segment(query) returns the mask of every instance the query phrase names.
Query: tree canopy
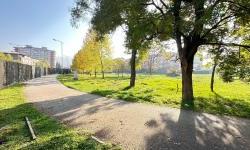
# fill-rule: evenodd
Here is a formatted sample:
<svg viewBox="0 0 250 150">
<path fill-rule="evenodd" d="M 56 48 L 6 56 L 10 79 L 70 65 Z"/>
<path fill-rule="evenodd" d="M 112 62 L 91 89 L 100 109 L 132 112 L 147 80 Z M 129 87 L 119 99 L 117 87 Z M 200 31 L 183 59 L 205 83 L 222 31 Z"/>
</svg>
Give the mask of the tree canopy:
<svg viewBox="0 0 250 150">
<path fill-rule="evenodd" d="M 11 55 L 9 54 L 5 55 L 4 53 L 0 52 L 0 60 L 7 61 L 12 61 L 13 59 Z"/>
<path fill-rule="evenodd" d="M 79 71 L 83 71 L 91 73 L 102 72 L 104 79 L 104 71 L 111 70 L 111 65 L 112 67 L 111 60 L 111 49 L 109 36 L 107 35 L 102 39 L 98 39 L 95 31 L 94 30 L 90 30 L 88 34 L 87 32 L 86 38 L 83 44 L 83 46 L 74 57 L 72 65 L 72 68 Z"/>
<path fill-rule="evenodd" d="M 75 7 L 72 8 L 72 18 L 73 22 L 76 22 L 83 17 L 85 12 L 91 12 L 92 18 L 91 22 L 95 30 L 101 35 L 114 31 L 117 27 L 122 26 L 125 30 L 127 37 L 126 42 L 128 48 L 139 50 L 148 46 L 152 39 L 158 39 L 162 41 L 166 41 L 170 39 L 174 39 L 178 50 L 182 73 L 182 98 L 185 103 L 193 103 L 193 91 L 192 76 L 194 56 L 201 45 L 221 45 L 233 47 L 243 47 L 249 50 L 250 46 L 243 43 L 245 35 L 240 37 L 232 33 L 244 27 L 244 29 L 249 29 L 250 13 L 250 0 L 125 0 L 96 0 L 92 1 L 86 0 L 77 0 Z"/>
</svg>

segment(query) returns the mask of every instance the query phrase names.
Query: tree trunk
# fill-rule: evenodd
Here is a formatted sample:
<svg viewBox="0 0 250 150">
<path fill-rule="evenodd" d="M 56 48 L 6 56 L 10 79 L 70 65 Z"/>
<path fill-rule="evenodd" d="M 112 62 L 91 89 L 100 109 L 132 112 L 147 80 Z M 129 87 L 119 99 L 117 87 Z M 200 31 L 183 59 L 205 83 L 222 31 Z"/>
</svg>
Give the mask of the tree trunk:
<svg viewBox="0 0 250 150">
<path fill-rule="evenodd" d="M 130 87 L 134 87 L 135 86 L 136 72 L 136 56 L 137 50 L 132 50 L 132 54 L 130 63 L 131 67 L 131 71 L 130 82 Z"/>
<path fill-rule="evenodd" d="M 180 60 L 181 62 L 182 80 L 182 104 L 184 104 L 183 106 L 189 105 L 187 106 L 189 107 L 193 107 L 193 102 L 194 98 L 193 91 L 193 83 L 192 79 L 193 67 L 194 58 L 196 51 L 197 53 L 198 47 L 196 41 L 190 42 L 191 41 L 186 41 L 184 42 L 184 46 L 180 51 L 178 47 Z"/>
<path fill-rule="evenodd" d="M 104 73 L 104 71 L 102 71 L 102 79 L 104 79 L 105 78 Z"/>
<path fill-rule="evenodd" d="M 97 77 L 97 73 L 95 68 L 95 79 Z"/>
<path fill-rule="evenodd" d="M 185 58 L 181 59 L 181 63 L 182 77 L 182 99 L 185 104 L 193 104 L 193 98 L 194 100 L 193 91 L 193 84 L 192 79 L 193 63 L 193 58 L 194 60 L 193 56 L 192 58 L 188 60 L 188 59 Z"/>
<path fill-rule="evenodd" d="M 101 60 L 101 69 L 102 75 L 102 79 L 104 79 L 104 71 L 103 62 Z"/>
<path fill-rule="evenodd" d="M 102 58 L 100 57 L 101 62 L 100 60 L 101 63 L 101 69 L 102 75 L 102 79 L 104 79 L 104 66 Z"/>
<path fill-rule="evenodd" d="M 211 78 L 210 88 L 213 93 L 214 91 L 214 80 L 215 72 L 217 65 L 216 61 L 213 66 Z"/>
<path fill-rule="evenodd" d="M 152 66 L 150 64 L 149 70 L 149 74 L 152 75 Z"/>
</svg>

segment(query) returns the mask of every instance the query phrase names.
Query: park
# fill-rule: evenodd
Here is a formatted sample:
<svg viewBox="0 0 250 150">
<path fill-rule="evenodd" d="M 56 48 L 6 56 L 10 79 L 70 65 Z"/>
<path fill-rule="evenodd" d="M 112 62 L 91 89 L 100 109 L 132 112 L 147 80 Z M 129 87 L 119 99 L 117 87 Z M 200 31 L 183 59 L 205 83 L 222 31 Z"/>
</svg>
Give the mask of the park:
<svg viewBox="0 0 250 150">
<path fill-rule="evenodd" d="M 71 28 L 83 37 L 78 41 L 58 27 L 60 39 L 66 37 L 73 43 L 74 51 L 69 49 L 67 44 L 57 38 L 50 38 L 60 46 L 60 57 L 56 56 L 56 52 L 45 47 L 38 48 L 30 46 L 14 46 L 15 52 L 0 52 L 0 149 L 55 149 L 114 150 L 118 149 L 131 150 L 143 149 L 150 150 L 219 150 L 223 149 L 234 150 L 248 150 L 250 146 L 250 1 L 245 0 L 122 0 L 75 0 L 66 11 Z M 66 53 L 72 53 L 72 60 L 66 62 L 63 52 L 64 44 L 67 49 Z M 32 50 L 37 51 L 37 56 L 45 58 L 35 60 L 31 54 Z M 24 54 L 19 52 L 25 48 L 30 50 Z M 78 29 L 84 28 L 84 32 L 79 33 Z M 21 58 L 15 61 L 16 55 Z M 76 44 L 80 45 L 75 49 Z"/>
</svg>

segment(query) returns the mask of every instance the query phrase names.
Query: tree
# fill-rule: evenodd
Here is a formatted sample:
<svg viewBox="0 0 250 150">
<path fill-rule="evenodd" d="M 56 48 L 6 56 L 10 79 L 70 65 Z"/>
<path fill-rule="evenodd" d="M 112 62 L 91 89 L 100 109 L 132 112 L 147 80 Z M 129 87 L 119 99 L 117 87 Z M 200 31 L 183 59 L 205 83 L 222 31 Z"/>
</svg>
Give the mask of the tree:
<svg viewBox="0 0 250 150">
<path fill-rule="evenodd" d="M 250 82 L 250 53 L 249 49 L 245 48 L 239 48 L 239 51 L 238 51 L 240 62 L 241 62 L 239 68 L 238 75 L 240 79 L 245 81 Z M 239 30 L 237 30 L 235 34 L 238 36 L 242 37 L 243 41 L 242 44 L 246 45 L 250 45 L 250 23 L 248 23 L 243 26 L 241 26 Z"/>
<path fill-rule="evenodd" d="M 94 30 L 90 30 L 88 34 L 87 32 L 86 38 L 83 44 L 83 46 L 74 57 L 72 65 L 72 68 L 79 71 L 79 70 L 88 72 L 91 75 L 93 73 L 95 74 L 95 78 L 98 71 L 101 71 L 102 75 L 102 78 L 104 78 L 104 74 L 105 70 L 110 70 L 111 63 L 112 57 L 111 59 L 111 54 L 110 41 L 109 36 L 105 35 L 105 37 L 101 39 L 98 39 L 95 31 Z"/>
<path fill-rule="evenodd" d="M 156 42 L 155 40 L 150 47 L 150 50 L 148 52 L 147 65 L 148 63 L 149 74 L 152 75 L 152 72 L 157 58 L 161 55 L 162 55 L 162 54 L 164 50 L 163 45 L 158 41 Z"/>
<path fill-rule="evenodd" d="M 154 40 L 150 46 L 148 51 L 147 49 L 146 56 L 145 63 L 146 63 L 148 67 L 148 71 L 151 76 L 153 71 L 156 68 L 158 61 L 163 60 L 167 62 L 171 60 L 174 56 L 173 57 L 173 53 L 171 53 L 171 52 L 167 50 L 166 45 L 158 40 Z"/>
<path fill-rule="evenodd" d="M 93 12 L 95 12 L 94 18 L 92 21 L 93 28 L 97 31 L 99 36 L 102 37 L 103 34 L 109 33 L 113 31 L 119 26 L 123 26 L 126 33 L 126 46 L 131 54 L 130 65 L 131 69 L 130 70 L 130 86 L 128 87 L 132 87 L 135 85 L 136 73 L 136 63 L 140 59 L 136 59 L 142 51 L 148 48 L 149 44 L 148 40 L 153 38 L 145 35 L 146 32 L 150 36 L 152 31 L 148 29 L 152 27 L 147 27 L 147 24 L 142 24 L 138 23 L 138 18 L 143 17 L 146 12 L 145 7 L 147 6 L 142 5 L 138 5 L 135 7 L 130 7 L 128 3 L 124 3 L 124 1 L 115 1 L 109 0 L 105 1 L 94 1 L 76 0 L 76 6 L 72 8 L 71 12 L 72 18 L 72 25 L 76 25 L 80 18 L 82 18 L 86 12 L 89 12 L 89 9 L 93 9 Z M 142 28 L 145 32 L 141 32 Z M 103 7 L 94 7 L 97 6 L 102 6 Z M 99 5 L 99 2 L 103 3 Z M 100 11 L 94 11 L 98 9 Z M 123 19 L 121 16 L 123 13 Z M 147 21 L 150 22 L 150 20 Z"/>
<path fill-rule="evenodd" d="M 220 63 L 219 62 L 219 66 L 218 71 L 220 75 L 224 82 L 233 82 L 235 77 L 237 77 L 242 80 L 245 81 L 249 81 L 250 77 L 249 75 L 250 65 L 250 59 L 249 61 L 250 56 L 250 52 L 243 49 L 239 49 L 239 50 L 236 49 L 226 50 L 226 54 L 223 55 Z"/>
<path fill-rule="evenodd" d="M 97 54 L 99 61 L 99 63 L 101 67 L 102 77 L 104 80 L 104 74 L 105 70 L 111 70 L 111 66 L 112 62 L 111 53 L 112 52 L 111 47 L 110 39 L 109 39 L 108 35 L 105 35 L 103 39 L 100 39 L 102 40 L 98 42 L 98 48 L 94 50 L 98 51 L 97 52 Z"/>
<path fill-rule="evenodd" d="M 142 39 L 150 40 L 154 38 L 160 39 L 162 41 L 166 41 L 170 39 L 175 39 L 181 65 L 182 79 L 182 95 L 183 103 L 188 104 L 193 104 L 193 86 L 192 77 L 194 57 L 200 46 L 205 45 L 213 45 L 238 46 L 250 48 L 250 46 L 234 43 L 227 38 L 222 40 L 222 42 L 218 42 L 217 36 L 223 28 L 227 28 L 232 30 L 236 30 L 241 26 L 249 22 L 250 16 L 250 1 L 246 0 L 166 0 L 125 0 L 97 0 L 93 1 L 83 0 L 76 0 L 76 7 L 73 7 L 72 12 L 73 20 L 78 20 L 83 17 L 84 12 L 91 10 L 93 10 L 92 24 L 97 31 L 101 33 L 108 33 L 119 26 L 124 25 L 128 28 L 127 37 L 134 35 L 134 37 L 128 39 L 135 43 L 141 43 Z M 232 37 L 232 35 L 228 33 L 224 33 L 223 37 Z"/>
<path fill-rule="evenodd" d="M 114 63 L 113 67 L 114 71 L 116 71 L 118 76 L 118 78 L 121 72 L 123 78 L 123 74 L 125 70 L 126 64 L 126 62 L 124 58 L 117 58 L 113 60 L 113 65 Z"/>
<path fill-rule="evenodd" d="M 12 61 L 13 59 L 11 55 L 9 54 L 7 54 L 7 55 L 1 52 L 0 53 L 0 60 L 7 61 Z"/>
<path fill-rule="evenodd" d="M 241 80 L 248 82 L 250 82 L 250 52 L 245 50 L 241 50 L 239 55 L 240 57 L 240 62 L 241 62 L 239 66 L 239 69 L 237 74 Z"/>
<path fill-rule="evenodd" d="M 212 66 L 212 71 L 210 85 L 210 89 L 213 93 L 214 91 L 214 80 L 216 69 L 216 68 L 219 64 L 221 59 L 222 59 L 222 55 L 221 57 L 223 50 L 221 47 L 221 45 L 214 47 L 209 50 L 210 55 L 211 54 L 213 63 Z"/>
<path fill-rule="evenodd" d="M 36 62 L 36 66 L 44 68 L 49 68 L 50 66 L 48 62 L 49 61 L 44 60 L 40 60 Z"/>
</svg>

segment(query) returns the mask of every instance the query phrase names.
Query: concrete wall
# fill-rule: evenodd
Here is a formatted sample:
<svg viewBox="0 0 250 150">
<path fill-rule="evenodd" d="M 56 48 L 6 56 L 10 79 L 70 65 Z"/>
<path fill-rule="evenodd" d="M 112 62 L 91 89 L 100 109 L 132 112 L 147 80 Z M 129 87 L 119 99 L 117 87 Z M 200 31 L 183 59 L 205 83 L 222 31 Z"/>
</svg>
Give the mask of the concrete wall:
<svg viewBox="0 0 250 150">
<path fill-rule="evenodd" d="M 6 80 L 4 84 L 5 85 L 9 85 L 13 83 L 16 83 L 26 81 L 32 79 L 32 66 L 27 65 L 14 62 L 5 62 L 5 80 Z"/>
<path fill-rule="evenodd" d="M 48 69 L 46 68 L 42 68 L 28 65 L 22 64 L 15 62 L 8 62 L 0 61 L 0 88 L 4 87 L 5 86 L 20 82 L 26 81 L 35 78 L 40 77 L 44 75 L 48 75 Z"/>
<path fill-rule="evenodd" d="M 4 85 L 5 81 L 5 63 L 4 62 L 0 60 L 0 87 L 1 89 Z"/>
</svg>

